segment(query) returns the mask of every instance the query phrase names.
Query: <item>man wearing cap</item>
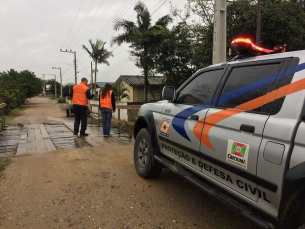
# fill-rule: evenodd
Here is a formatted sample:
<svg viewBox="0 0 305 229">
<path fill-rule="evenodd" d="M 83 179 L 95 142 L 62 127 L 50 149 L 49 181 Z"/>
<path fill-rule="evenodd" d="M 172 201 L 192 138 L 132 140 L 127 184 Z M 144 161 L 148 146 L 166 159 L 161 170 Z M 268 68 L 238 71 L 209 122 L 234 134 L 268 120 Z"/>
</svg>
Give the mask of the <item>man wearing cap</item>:
<svg viewBox="0 0 305 229">
<path fill-rule="evenodd" d="M 81 122 L 81 125 L 80 136 L 88 136 L 87 132 L 86 134 L 85 132 L 87 128 L 87 118 L 88 100 L 93 98 L 95 94 L 93 93 L 91 94 L 88 85 L 87 87 L 88 81 L 86 78 L 82 78 L 80 83 L 74 86 L 70 94 L 70 96 L 72 99 L 73 109 L 75 117 L 74 128 L 74 135 L 77 135 L 79 131 L 79 126 Z"/>
</svg>

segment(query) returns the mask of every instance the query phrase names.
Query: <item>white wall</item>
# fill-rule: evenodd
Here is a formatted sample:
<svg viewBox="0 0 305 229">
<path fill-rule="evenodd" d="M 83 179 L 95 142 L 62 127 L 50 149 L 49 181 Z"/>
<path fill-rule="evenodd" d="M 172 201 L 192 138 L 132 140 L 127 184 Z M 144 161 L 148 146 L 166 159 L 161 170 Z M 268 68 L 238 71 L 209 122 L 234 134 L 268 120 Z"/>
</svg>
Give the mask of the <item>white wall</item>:
<svg viewBox="0 0 305 229">
<path fill-rule="evenodd" d="M 128 119 L 128 113 L 126 109 L 120 109 L 120 120 L 122 120 L 127 121 Z M 117 102 L 116 105 L 127 105 L 127 103 L 125 102 Z M 118 119 L 118 109 L 116 109 L 116 112 L 114 114 L 114 118 L 117 119 Z"/>
</svg>

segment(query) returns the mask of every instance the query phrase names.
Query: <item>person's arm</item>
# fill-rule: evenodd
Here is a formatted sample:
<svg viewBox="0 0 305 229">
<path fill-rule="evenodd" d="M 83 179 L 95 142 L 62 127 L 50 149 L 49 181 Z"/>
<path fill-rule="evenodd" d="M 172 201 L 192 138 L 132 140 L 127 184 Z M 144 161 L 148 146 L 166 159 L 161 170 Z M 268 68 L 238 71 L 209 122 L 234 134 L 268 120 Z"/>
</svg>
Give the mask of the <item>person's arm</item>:
<svg viewBox="0 0 305 229">
<path fill-rule="evenodd" d="M 99 101 L 99 110 L 101 107 L 100 100 L 101 94 L 101 90 L 99 93 L 98 103 Z"/>
<path fill-rule="evenodd" d="M 69 96 L 70 96 L 71 100 L 73 97 L 73 87 L 72 89 Z"/>
<path fill-rule="evenodd" d="M 92 94 L 91 95 L 89 88 L 86 92 L 86 96 L 88 99 L 92 99 L 94 97 L 94 93 Z"/>
<path fill-rule="evenodd" d="M 115 110 L 115 106 L 116 106 L 114 93 L 112 91 L 111 99 L 113 110 L 114 113 L 116 109 Z"/>
</svg>

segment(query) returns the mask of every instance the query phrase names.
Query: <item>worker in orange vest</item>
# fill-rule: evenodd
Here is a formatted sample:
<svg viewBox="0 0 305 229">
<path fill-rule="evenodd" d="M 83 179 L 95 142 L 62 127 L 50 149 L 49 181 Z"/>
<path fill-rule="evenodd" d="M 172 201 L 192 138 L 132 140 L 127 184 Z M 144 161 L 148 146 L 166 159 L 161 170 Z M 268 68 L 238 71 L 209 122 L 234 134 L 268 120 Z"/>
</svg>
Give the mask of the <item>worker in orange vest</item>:
<svg viewBox="0 0 305 229">
<path fill-rule="evenodd" d="M 102 123 L 103 133 L 104 137 L 108 137 L 110 133 L 111 120 L 112 116 L 112 112 L 115 112 L 115 97 L 113 92 L 111 89 L 111 85 L 108 83 L 106 83 L 104 88 L 101 92 L 100 90 L 99 99 L 99 106 L 102 117 Z"/>
<path fill-rule="evenodd" d="M 74 135 L 77 135 L 79 131 L 79 126 L 81 122 L 81 125 L 80 136 L 88 136 L 87 132 L 86 134 L 85 132 L 87 128 L 87 117 L 88 103 L 88 99 L 92 99 L 93 98 L 95 94 L 93 93 L 91 94 L 88 85 L 87 87 L 88 81 L 86 78 L 82 78 L 80 83 L 74 86 L 70 94 L 70 96 L 72 99 L 73 109 L 75 117 L 74 128 Z"/>
</svg>

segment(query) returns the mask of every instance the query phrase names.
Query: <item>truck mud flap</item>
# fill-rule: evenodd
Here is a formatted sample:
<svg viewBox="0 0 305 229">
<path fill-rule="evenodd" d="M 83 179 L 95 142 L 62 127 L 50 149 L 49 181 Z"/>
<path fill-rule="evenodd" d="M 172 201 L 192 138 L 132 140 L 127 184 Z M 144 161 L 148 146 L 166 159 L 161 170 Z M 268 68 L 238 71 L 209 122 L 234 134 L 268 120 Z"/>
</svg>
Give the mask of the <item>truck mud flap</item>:
<svg viewBox="0 0 305 229">
<path fill-rule="evenodd" d="M 154 155 L 154 159 L 164 166 L 168 168 L 177 174 L 181 176 L 186 180 L 195 185 L 208 194 L 212 196 L 230 208 L 237 213 L 243 216 L 249 220 L 253 222 L 262 228 L 275 228 L 275 226 L 271 223 L 256 215 L 246 206 L 220 191 L 214 188 L 185 169 L 183 167 L 159 154 L 158 155 Z"/>
</svg>

